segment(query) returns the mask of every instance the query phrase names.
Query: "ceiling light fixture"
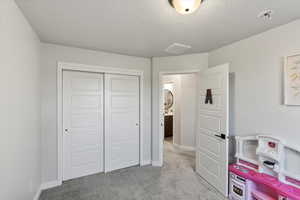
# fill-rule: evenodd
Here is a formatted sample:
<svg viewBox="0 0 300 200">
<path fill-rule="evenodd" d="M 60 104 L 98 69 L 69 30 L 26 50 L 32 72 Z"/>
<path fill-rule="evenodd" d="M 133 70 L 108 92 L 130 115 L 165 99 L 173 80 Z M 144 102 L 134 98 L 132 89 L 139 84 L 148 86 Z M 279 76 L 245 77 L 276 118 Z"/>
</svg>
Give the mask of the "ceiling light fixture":
<svg viewBox="0 0 300 200">
<path fill-rule="evenodd" d="M 184 15 L 186 14 L 190 14 L 194 12 L 198 9 L 201 4 L 203 0 L 168 0 L 171 6 L 179 13 Z"/>
</svg>

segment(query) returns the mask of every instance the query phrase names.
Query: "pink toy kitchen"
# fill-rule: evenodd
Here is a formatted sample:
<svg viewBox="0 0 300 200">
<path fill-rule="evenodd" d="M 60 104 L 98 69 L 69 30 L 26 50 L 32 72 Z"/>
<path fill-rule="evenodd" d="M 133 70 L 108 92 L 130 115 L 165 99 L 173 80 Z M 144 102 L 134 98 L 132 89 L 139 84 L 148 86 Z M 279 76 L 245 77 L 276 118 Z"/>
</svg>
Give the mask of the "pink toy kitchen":
<svg viewBox="0 0 300 200">
<path fill-rule="evenodd" d="M 292 146 L 286 143 L 282 139 L 264 135 L 257 135 L 259 136 L 236 137 L 236 163 L 229 166 L 229 199 L 232 200 L 300 200 L 300 151 L 298 147 Z"/>
</svg>

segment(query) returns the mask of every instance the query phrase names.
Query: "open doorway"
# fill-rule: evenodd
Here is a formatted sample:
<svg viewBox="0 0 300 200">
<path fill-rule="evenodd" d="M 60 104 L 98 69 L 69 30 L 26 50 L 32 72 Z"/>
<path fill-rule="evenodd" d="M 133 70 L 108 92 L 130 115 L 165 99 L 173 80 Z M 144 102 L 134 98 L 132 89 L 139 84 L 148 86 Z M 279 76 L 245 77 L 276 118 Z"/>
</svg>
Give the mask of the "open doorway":
<svg viewBox="0 0 300 200">
<path fill-rule="evenodd" d="M 193 128 L 195 133 L 194 137 L 194 147 L 196 156 L 191 160 L 196 173 L 217 189 L 223 196 L 228 196 L 228 171 L 229 149 L 229 64 L 224 64 L 199 71 L 187 72 L 159 72 L 159 121 L 160 125 L 159 134 L 159 165 L 168 168 L 173 167 L 177 168 L 190 163 L 186 163 L 186 157 L 179 157 L 176 155 L 182 155 L 182 151 L 188 150 L 189 146 L 185 145 L 186 138 L 182 137 L 189 131 L 182 131 L 184 124 L 189 129 Z M 182 107 L 185 103 L 191 107 L 180 109 L 180 130 L 179 143 L 177 145 L 175 137 L 176 131 L 173 130 L 172 147 L 179 147 L 180 151 L 174 152 L 170 152 L 167 148 L 169 143 L 164 141 L 164 130 L 165 126 L 164 121 L 165 114 L 164 101 L 164 83 L 171 83 L 171 81 L 166 81 L 166 75 L 179 75 L 192 74 L 196 74 L 196 83 L 194 88 L 190 85 L 185 88 L 180 90 L 180 97 L 187 100 L 179 102 Z M 176 108 L 177 103 L 175 90 L 174 99 L 174 105 L 173 116 L 176 118 L 178 111 Z M 173 119 L 173 129 L 176 128 L 176 119 Z M 195 106 L 191 106 L 193 101 L 197 102 Z M 183 115 L 183 112 L 188 113 Z M 192 118 L 194 115 L 194 121 Z"/>
<path fill-rule="evenodd" d="M 186 73 L 182 74 L 164 74 L 162 77 L 163 99 L 163 104 L 164 108 L 163 112 L 164 122 L 163 134 L 164 138 L 164 154 L 165 160 L 182 158 L 182 159 L 190 161 L 189 165 L 195 166 L 195 157 L 196 135 L 196 128 L 197 106 L 197 102 L 198 94 L 197 96 L 198 77 L 198 73 Z"/>
</svg>

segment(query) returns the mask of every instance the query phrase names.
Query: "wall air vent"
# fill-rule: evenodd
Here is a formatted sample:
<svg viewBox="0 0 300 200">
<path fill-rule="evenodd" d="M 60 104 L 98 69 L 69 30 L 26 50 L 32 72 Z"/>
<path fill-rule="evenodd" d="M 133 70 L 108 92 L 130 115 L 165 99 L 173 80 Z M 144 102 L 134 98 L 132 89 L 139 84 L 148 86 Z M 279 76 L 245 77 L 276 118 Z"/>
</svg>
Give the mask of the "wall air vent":
<svg viewBox="0 0 300 200">
<path fill-rule="evenodd" d="M 171 45 L 166 49 L 165 50 L 165 51 L 171 54 L 176 54 L 176 55 L 185 53 L 188 50 L 192 48 L 191 46 L 178 43 L 175 43 Z"/>
</svg>

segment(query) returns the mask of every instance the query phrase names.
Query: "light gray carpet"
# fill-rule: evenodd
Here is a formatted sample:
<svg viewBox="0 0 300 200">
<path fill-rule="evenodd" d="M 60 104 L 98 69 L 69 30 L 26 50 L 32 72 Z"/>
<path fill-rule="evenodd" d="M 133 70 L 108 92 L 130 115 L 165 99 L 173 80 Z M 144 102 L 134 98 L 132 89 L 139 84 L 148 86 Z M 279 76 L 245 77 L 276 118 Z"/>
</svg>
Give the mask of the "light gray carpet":
<svg viewBox="0 0 300 200">
<path fill-rule="evenodd" d="M 224 199 L 217 192 L 200 177 L 194 172 L 195 164 L 195 158 L 194 153 L 181 151 L 175 148 L 170 141 L 165 142 L 164 165 L 162 168 L 148 166 L 146 167 L 134 167 L 113 172 L 112 173 L 104 174 L 103 173 L 76 179 L 64 182 L 62 186 L 43 191 L 39 200 L 215 200 Z"/>
</svg>

